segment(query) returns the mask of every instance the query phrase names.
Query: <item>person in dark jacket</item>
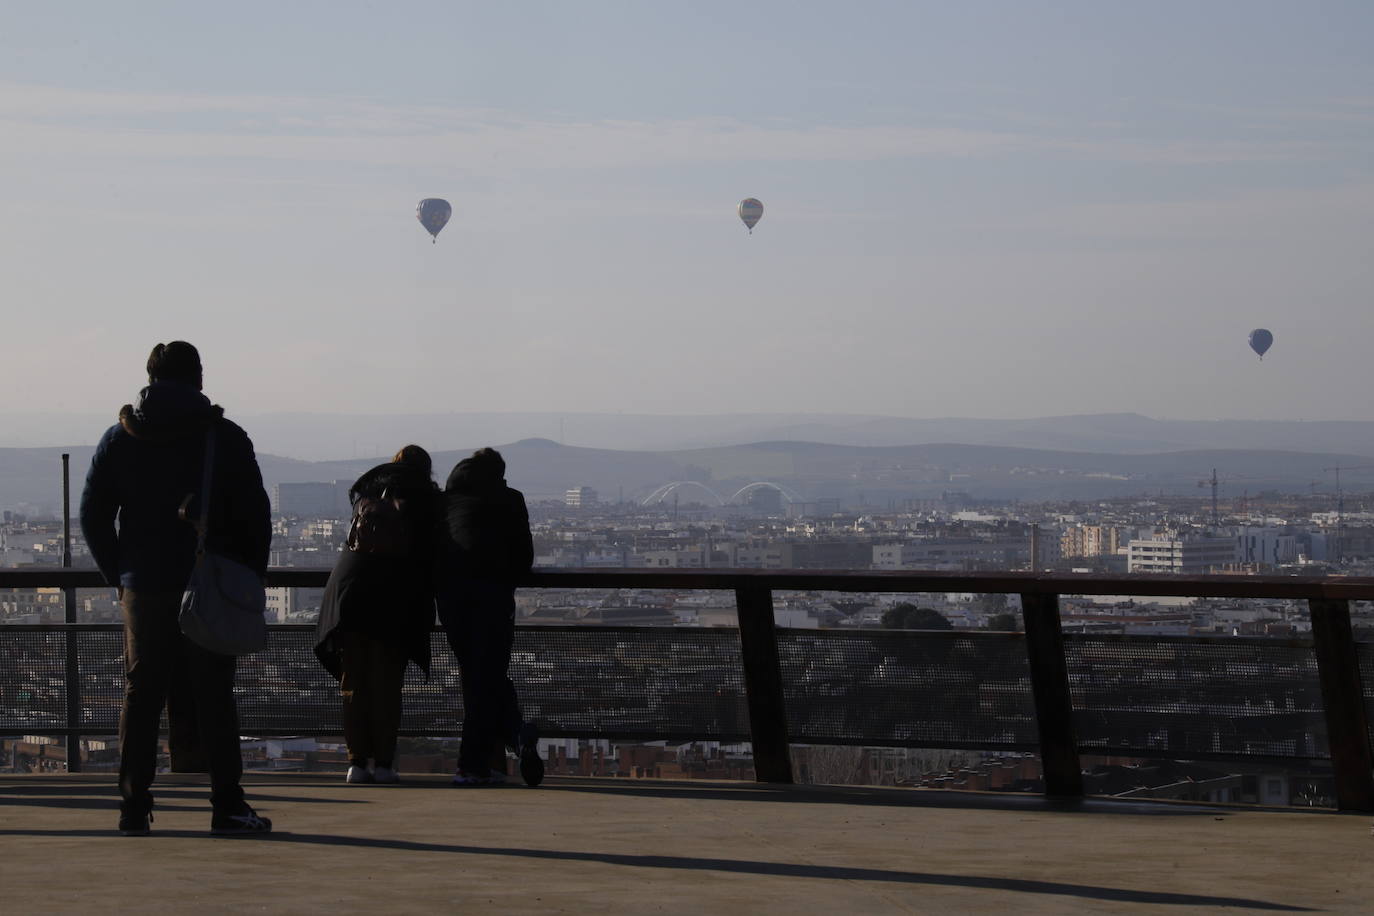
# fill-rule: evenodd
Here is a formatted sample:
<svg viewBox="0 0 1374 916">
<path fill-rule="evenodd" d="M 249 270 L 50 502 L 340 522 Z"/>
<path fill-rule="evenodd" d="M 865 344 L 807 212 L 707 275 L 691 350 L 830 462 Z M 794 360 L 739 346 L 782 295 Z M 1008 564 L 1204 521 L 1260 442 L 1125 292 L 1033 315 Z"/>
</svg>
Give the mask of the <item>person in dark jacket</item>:
<svg viewBox="0 0 1374 916">
<path fill-rule="evenodd" d="M 524 495 L 505 484 L 505 462 L 497 451 L 485 447 L 457 464 L 448 477 L 444 492 L 437 572 L 440 619 L 460 667 L 464 712 L 459 767 L 452 784 L 459 786 L 481 786 L 504 781 L 504 773 L 491 771 L 493 758 L 504 760 L 504 748 L 511 745 L 518 753 L 523 781 L 532 786 L 540 784 L 545 770 L 538 753 L 538 734 L 532 723 L 523 722 L 514 686 L 507 674 L 514 637 L 515 582 L 532 567 L 533 547 Z"/>
<path fill-rule="evenodd" d="M 182 637 L 178 623 L 181 598 L 193 570 L 197 538 L 194 528 L 178 516 L 187 497 L 187 519 L 197 518 L 207 430 L 214 425 L 216 438 L 208 523 L 207 547 L 265 574 L 271 538 L 270 508 L 249 436 L 201 393 L 202 371 L 198 350 L 186 341 L 155 345 L 147 363 L 149 382 L 134 405 L 125 405 L 96 447 L 81 499 L 80 522 L 88 546 L 106 582 L 117 587 L 124 620 L 126 683 L 120 722 L 120 831 L 126 835 L 147 835 L 150 831 L 160 714 L 169 697 L 194 707 L 199 746 L 210 768 L 213 834 L 265 833 L 272 826 L 246 803 L 241 785 L 242 764 L 233 687 L 236 658 L 210 652 Z"/>
<path fill-rule="evenodd" d="M 365 472 L 348 492 L 355 515 L 349 545 L 344 548 L 326 585 L 317 626 L 316 656 L 341 684 L 345 738 L 351 763 L 345 780 L 350 783 L 397 783 L 394 761 L 402 709 L 402 688 L 407 661 L 413 661 L 428 675 L 430 659 L 430 635 L 435 617 L 432 571 L 439 490 L 432 480 L 431 457 L 420 445 L 406 445 L 391 461 Z M 370 525 L 371 543 L 362 509 L 385 502 L 395 511 L 392 540 L 400 543 L 376 543 L 387 536 L 378 525 Z"/>
</svg>

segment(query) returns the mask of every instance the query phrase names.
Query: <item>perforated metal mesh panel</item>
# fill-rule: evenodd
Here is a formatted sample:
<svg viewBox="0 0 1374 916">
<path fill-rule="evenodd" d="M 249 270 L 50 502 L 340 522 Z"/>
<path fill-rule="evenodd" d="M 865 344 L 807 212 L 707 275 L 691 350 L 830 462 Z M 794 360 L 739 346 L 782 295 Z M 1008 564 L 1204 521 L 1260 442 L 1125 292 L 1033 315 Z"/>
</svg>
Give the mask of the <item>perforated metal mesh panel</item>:
<svg viewBox="0 0 1374 916">
<path fill-rule="evenodd" d="M 63 632 L 5 629 L 0 631 L 3 642 L 3 661 L 0 665 L 0 727 L 12 734 L 33 730 L 53 730 L 63 728 L 66 722 L 65 656 L 67 635 Z"/>
<path fill-rule="evenodd" d="M 80 685 L 80 729 L 89 733 L 117 734 L 121 706 L 125 684 L 122 627 L 116 625 L 102 630 L 79 630 L 71 634 L 77 644 Z"/>
<path fill-rule="evenodd" d="M 314 629 L 272 630 L 267 650 L 239 658 L 235 690 L 240 721 L 240 731 L 246 735 L 341 734 L 341 702 L 337 682 L 321 667 L 313 653 Z M 414 688 L 414 672 L 407 670 L 405 707 L 413 706 L 411 694 Z"/>
<path fill-rule="evenodd" d="M 1135 750 L 1184 758 L 1194 755 L 1268 756 L 1327 759 L 1329 753 L 1316 660 L 1309 642 L 1298 640 L 1224 638 L 1091 636 L 1066 636 L 1066 657 L 1075 711 L 1075 727 L 1081 749 Z"/>
<path fill-rule="evenodd" d="M 1371 746 L 1374 747 L 1374 642 L 1358 642 L 1357 649 L 1362 686 Z"/>
<path fill-rule="evenodd" d="M 1315 655 L 1306 640 L 1068 635 L 1066 653 L 1081 750 L 1176 756 L 1272 756 L 1317 759 L 1329 757 Z M 1017 634 L 780 630 L 778 634 L 790 738 L 797 743 L 1035 750 L 1038 738 L 1023 637 Z M 510 669 L 528 716 L 540 720 L 545 734 L 587 737 L 748 740 L 749 725 L 738 633 L 731 629 L 569 627 L 529 627 L 518 630 Z M 0 628 L 5 664 L 0 667 L 0 730 L 9 734 L 56 732 L 66 729 L 65 640 L 75 639 L 80 661 L 80 730 L 91 735 L 115 733 L 123 688 L 121 628 L 88 624 L 69 631 L 14 626 Z M 238 691 L 242 734 L 337 734 L 341 731 L 338 688 L 312 655 L 313 630 L 307 627 L 273 629 L 268 651 L 240 660 Z M 463 716 L 456 665 L 441 633 L 433 634 L 433 675 L 427 683 L 413 668 L 407 674 L 403 732 L 410 734 L 457 735 Z M 1374 642 L 1358 645 L 1366 705 L 1374 721 Z"/>
<path fill-rule="evenodd" d="M 594 736 L 652 739 L 748 739 L 749 727 L 738 636 L 734 630 L 576 627 L 532 627 L 517 630 L 510 668 L 526 717 L 538 720 L 545 735 Z M 235 686 L 242 734 L 339 734 L 342 729 L 338 686 L 313 657 L 313 628 L 273 628 L 266 650 L 240 659 Z M 65 633 L 6 628 L 0 632 L 16 663 L 0 673 L 0 728 L 12 732 L 28 728 L 49 731 L 65 728 Z M 124 684 L 121 629 L 115 626 L 75 631 L 80 653 L 81 731 L 92 733 L 116 733 Z M 403 734 L 458 735 L 463 716 L 458 668 L 441 632 L 432 635 L 433 664 L 429 681 L 411 665 L 405 681 Z"/>
<path fill-rule="evenodd" d="M 517 629 L 509 672 L 518 692 L 525 717 L 539 722 L 542 734 L 657 739 L 682 738 L 746 738 L 749 730 L 737 636 L 729 631 L 573 627 Z M 270 650 L 241 660 L 239 677 L 241 729 L 266 734 L 297 733 L 338 733 L 341 728 L 337 685 L 313 660 L 313 632 L 273 632 Z M 432 635 L 432 667 L 428 683 L 415 667 L 408 668 L 404 692 L 402 733 L 457 736 L 463 719 L 459 670 L 442 633 Z"/>
<path fill-rule="evenodd" d="M 1033 749 L 1039 746 L 1024 638 L 1018 634 L 957 634 L 941 632 L 778 630 L 790 740 L 800 743 L 863 744 L 912 747 Z"/>
<path fill-rule="evenodd" d="M 538 720 L 546 734 L 661 739 L 748 739 L 749 723 L 738 636 L 734 630 L 654 627 L 610 628 L 569 626 L 518 629 L 511 669 L 526 717 Z"/>
</svg>

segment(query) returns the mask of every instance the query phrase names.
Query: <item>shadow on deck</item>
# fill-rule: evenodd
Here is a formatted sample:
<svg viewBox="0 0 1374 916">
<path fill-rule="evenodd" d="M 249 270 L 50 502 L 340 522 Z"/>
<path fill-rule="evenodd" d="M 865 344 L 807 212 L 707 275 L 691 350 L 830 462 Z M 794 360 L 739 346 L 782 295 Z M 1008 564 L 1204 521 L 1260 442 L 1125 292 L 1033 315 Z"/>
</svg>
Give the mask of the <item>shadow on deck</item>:
<svg viewBox="0 0 1374 916">
<path fill-rule="evenodd" d="M 0 776 L 0 840 L 7 910 L 215 910 L 433 912 L 464 906 L 497 906 L 506 911 L 574 911 L 927 912 L 1033 912 L 1153 910 L 1365 911 L 1374 896 L 1369 819 L 1329 813 L 1094 799 L 1064 802 L 1029 796 L 899 789 L 762 786 L 750 783 L 552 778 L 542 787 L 452 789 L 438 776 L 414 776 L 399 786 L 345 786 L 336 775 L 250 774 L 245 781 L 255 807 L 274 820 L 278 832 L 261 839 L 212 839 L 208 834 L 208 789 L 196 778 L 161 777 L 152 838 L 122 838 L 114 830 L 118 807 L 111 776 Z"/>
</svg>

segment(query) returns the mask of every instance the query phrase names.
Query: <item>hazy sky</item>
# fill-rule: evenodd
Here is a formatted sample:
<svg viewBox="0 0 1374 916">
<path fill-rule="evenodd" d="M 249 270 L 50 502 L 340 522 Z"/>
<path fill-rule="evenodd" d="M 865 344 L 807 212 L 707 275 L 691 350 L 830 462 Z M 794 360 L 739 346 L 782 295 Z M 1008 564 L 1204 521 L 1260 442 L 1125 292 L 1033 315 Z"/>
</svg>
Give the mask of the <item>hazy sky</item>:
<svg viewBox="0 0 1374 916">
<path fill-rule="evenodd" d="M 1374 2 L 1347 2 L 738 2 L 70 2 L 0 4 L 0 195 L 5 367 L 0 410 L 111 410 L 137 393 L 148 348 L 159 339 L 188 338 L 203 348 L 209 393 L 233 413 L 290 410 L 749 412 L 822 411 L 930 416 L 1009 417 L 1131 410 L 1158 417 L 1374 419 L 1368 364 L 1374 307 Z M 417 199 L 449 198 L 454 218 L 434 246 L 413 216 Z M 741 197 L 761 198 L 767 213 L 751 238 L 734 213 Z M 1272 328 L 1277 342 L 1261 364 L 1245 345 L 1253 327 Z"/>
</svg>

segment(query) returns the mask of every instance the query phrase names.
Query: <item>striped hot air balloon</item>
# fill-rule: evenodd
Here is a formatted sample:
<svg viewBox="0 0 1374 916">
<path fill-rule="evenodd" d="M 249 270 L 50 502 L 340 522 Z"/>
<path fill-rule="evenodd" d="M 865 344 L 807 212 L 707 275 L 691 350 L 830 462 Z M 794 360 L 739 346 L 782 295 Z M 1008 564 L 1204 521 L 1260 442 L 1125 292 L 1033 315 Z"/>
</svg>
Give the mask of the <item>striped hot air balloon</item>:
<svg viewBox="0 0 1374 916">
<path fill-rule="evenodd" d="M 752 230 L 762 217 L 764 208 L 762 202 L 752 197 L 741 201 L 738 206 L 738 215 L 752 235 Z"/>
</svg>

